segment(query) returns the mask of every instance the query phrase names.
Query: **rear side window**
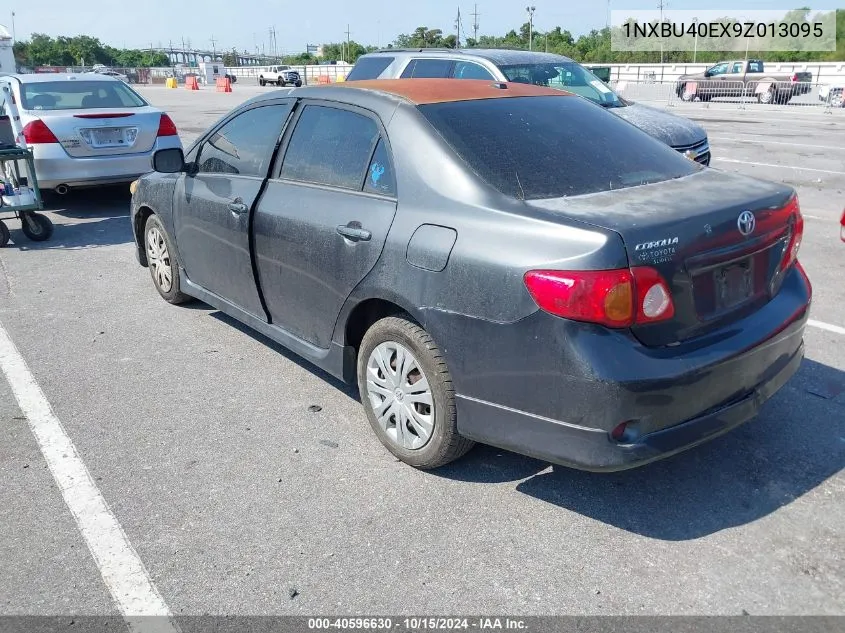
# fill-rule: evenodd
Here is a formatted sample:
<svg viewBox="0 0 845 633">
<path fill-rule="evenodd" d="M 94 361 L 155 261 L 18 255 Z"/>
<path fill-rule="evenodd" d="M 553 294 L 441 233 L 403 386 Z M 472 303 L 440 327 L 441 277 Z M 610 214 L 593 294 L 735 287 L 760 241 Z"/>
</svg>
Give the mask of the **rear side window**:
<svg viewBox="0 0 845 633">
<path fill-rule="evenodd" d="M 20 87 L 23 109 L 50 111 L 74 109 L 103 108 L 138 108 L 148 105 L 141 97 L 121 81 L 100 81 L 69 80 L 25 83 Z"/>
<path fill-rule="evenodd" d="M 236 116 L 209 137 L 203 144 L 199 153 L 198 172 L 209 174 L 225 174 L 266 178 L 273 151 L 281 133 L 282 126 L 291 108 L 291 105 L 272 105 L 250 109 Z"/>
<path fill-rule="evenodd" d="M 490 80 L 494 79 L 490 72 L 480 65 L 472 62 L 458 61 L 455 64 L 452 76 L 457 79 L 467 79 Z"/>
<path fill-rule="evenodd" d="M 378 193 L 384 195 L 395 195 L 395 176 L 394 171 L 387 147 L 382 138 L 378 142 L 367 172 L 364 184 L 364 191 L 374 193 Z"/>
<path fill-rule="evenodd" d="M 308 105 L 304 109 L 297 123 L 286 152 L 281 172 L 282 178 L 357 190 L 361 191 L 365 172 L 369 166 L 375 143 L 379 136 L 378 126 L 371 118 L 351 111 L 325 106 Z"/>
<path fill-rule="evenodd" d="M 415 59 L 410 62 L 401 75 L 402 78 L 449 78 L 453 62 L 445 59 Z"/>
<path fill-rule="evenodd" d="M 394 58 L 385 56 L 377 56 L 373 57 L 361 57 L 356 63 L 346 78 L 347 81 L 377 79 L 386 68 L 393 62 Z"/>
<path fill-rule="evenodd" d="M 539 96 L 490 99 L 422 105 L 417 107 L 455 151 L 484 181 L 506 195 L 527 200 L 581 195 L 673 179 L 691 174 L 704 168 L 627 122 L 584 99 L 568 96 Z"/>
</svg>

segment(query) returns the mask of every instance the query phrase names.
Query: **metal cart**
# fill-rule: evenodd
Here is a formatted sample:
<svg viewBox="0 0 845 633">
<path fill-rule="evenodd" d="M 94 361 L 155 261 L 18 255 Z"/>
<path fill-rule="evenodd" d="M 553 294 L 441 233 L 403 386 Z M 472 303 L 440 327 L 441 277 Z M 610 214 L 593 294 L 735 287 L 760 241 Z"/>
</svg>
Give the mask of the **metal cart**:
<svg viewBox="0 0 845 633">
<path fill-rule="evenodd" d="M 20 221 L 23 233 L 32 241 L 43 241 L 49 239 L 53 232 L 53 224 L 48 217 L 36 212 L 44 208 L 35 173 L 33 154 L 31 149 L 15 146 L 0 149 L 0 176 L 9 187 L 1 187 L 0 204 L 0 248 L 8 243 L 10 236 L 8 228 L 1 218 L 9 213 Z M 22 161 L 26 167 L 26 176 L 21 175 L 20 167 Z"/>
<path fill-rule="evenodd" d="M 21 222 L 22 231 L 30 240 L 41 241 L 49 239 L 53 232 L 53 224 L 48 217 L 36 212 L 43 208 L 35 170 L 33 153 L 27 144 L 15 98 L 9 82 L 0 80 L 0 110 L 3 125 L 0 143 L 0 176 L 3 180 L 0 195 L 0 216 L 10 213 Z M 10 235 L 6 224 L 0 218 L 0 248 L 8 243 Z M 20 173 L 23 164 L 25 174 Z"/>
</svg>

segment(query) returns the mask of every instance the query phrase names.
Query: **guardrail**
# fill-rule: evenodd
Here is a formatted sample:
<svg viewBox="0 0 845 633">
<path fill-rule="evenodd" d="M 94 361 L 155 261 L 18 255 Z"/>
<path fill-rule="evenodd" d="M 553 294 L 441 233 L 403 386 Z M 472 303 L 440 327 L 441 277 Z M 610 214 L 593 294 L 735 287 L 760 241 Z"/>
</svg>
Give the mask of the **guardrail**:
<svg viewBox="0 0 845 633">
<path fill-rule="evenodd" d="M 707 108 L 712 106 L 745 110 L 752 104 L 759 104 L 753 107 L 756 112 L 761 108 L 773 108 L 777 106 L 808 108 L 821 108 L 826 112 L 844 109 L 843 85 L 806 82 L 778 81 L 755 81 L 747 82 L 716 79 L 654 82 L 650 80 L 637 82 L 623 81 L 612 82 L 611 86 L 623 97 L 633 101 L 650 102 L 671 107 L 684 103 L 695 103 Z"/>
</svg>

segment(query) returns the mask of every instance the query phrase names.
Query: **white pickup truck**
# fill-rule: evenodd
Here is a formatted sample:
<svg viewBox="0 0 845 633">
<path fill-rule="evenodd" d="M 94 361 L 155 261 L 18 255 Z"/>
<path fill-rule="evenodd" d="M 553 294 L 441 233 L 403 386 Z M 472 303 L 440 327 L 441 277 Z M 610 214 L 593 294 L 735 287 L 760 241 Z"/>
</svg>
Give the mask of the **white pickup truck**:
<svg viewBox="0 0 845 633">
<path fill-rule="evenodd" d="M 830 104 L 831 107 L 845 107 L 845 81 L 841 81 L 833 84 L 828 84 L 820 86 L 819 93 L 819 100 Z"/>
<path fill-rule="evenodd" d="M 269 83 L 282 87 L 286 85 L 294 85 L 296 88 L 302 86 L 302 80 L 300 75 L 297 71 L 286 65 L 279 65 L 270 67 L 259 75 L 259 83 L 262 87 Z"/>
</svg>

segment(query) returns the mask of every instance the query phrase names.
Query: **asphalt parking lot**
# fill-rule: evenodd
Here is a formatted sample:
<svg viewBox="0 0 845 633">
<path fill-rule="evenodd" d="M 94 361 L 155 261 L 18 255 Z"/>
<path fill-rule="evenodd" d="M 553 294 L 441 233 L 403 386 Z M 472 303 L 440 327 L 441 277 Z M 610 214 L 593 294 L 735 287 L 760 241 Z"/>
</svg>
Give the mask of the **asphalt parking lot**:
<svg viewBox="0 0 845 633">
<path fill-rule="evenodd" d="M 85 465 L 160 599 L 173 614 L 729 614 L 845 615 L 845 245 L 839 239 L 839 220 L 845 201 L 845 111 L 694 103 L 670 108 L 701 122 L 709 132 L 715 167 L 789 183 L 797 187 L 806 221 L 801 258 L 815 289 L 805 365 L 754 421 L 704 446 L 636 470 L 606 476 L 579 472 L 481 446 L 461 461 L 433 473 L 418 472 L 392 458 L 373 437 L 355 393 L 267 340 L 201 304 L 175 308 L 163 302 L 133 255 L 125 189 L 72 193 L 48 210 L 57 228 L 50 242 L 30 243 L 11 220 L 13 243 L 0 251 L 0 327 L 14 343 Z M 103 560 L 93 557 L 7 381 L 0 372 L 0 558 L 0 614 L 118 614 L 104 578 Z M 233 94 L 142 88 L 144 95 L 171 114 L 187 145 L 229 108 L 263 90 L 237 82 Z"/>
</svg>

